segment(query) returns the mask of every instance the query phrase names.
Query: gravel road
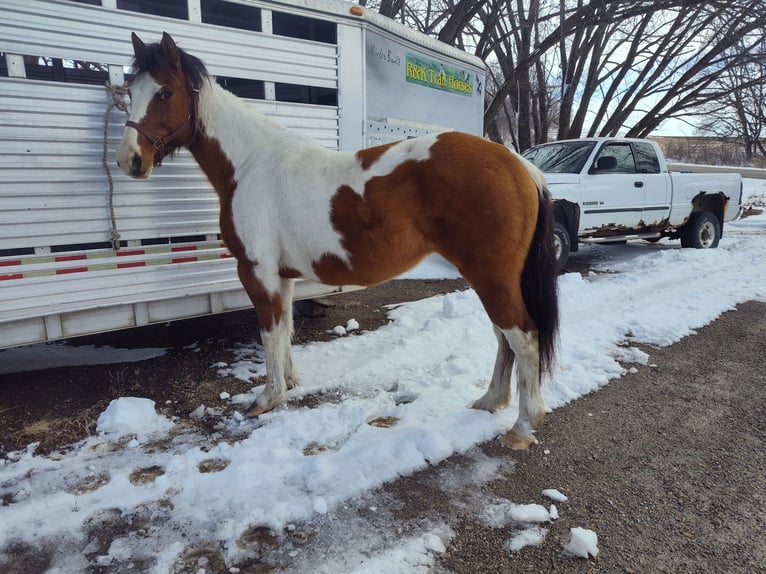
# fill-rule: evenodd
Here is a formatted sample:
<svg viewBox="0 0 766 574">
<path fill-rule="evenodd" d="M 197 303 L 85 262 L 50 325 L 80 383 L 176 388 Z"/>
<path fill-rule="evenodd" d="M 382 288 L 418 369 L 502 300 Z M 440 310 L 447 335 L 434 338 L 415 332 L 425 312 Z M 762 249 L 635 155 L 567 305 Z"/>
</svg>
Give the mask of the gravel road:
<svg viewBox="0 0 766 574">
<path fill-rule="evenodd" d="M 493 529 L 475 520 L 460 521 L 454 528 L 457 534 L 438 563 L 441 572 L 709 572 L 713 573 L 766 572 L 766 304 L 749 302 L 676 344 L 665 348 L 643 348 L 650 356 L 650 364 L 550 414 L 539 436 L 540 444 L 523 453 L 509 453 L 495 442 L 482 446 L 487 455 L 513 458 L 516 463 L 505 477 L 486 486 L 493 494 L 515 501 L 541 502 L 539 492 L 553 486 L 569 496 L 568 502 L 558 505 L 561 517 L 553 523 L 543 544 L 510 555 L 503 546 L 513 528 Z M 572 526 L 591 528 L 598 534 L 600 553 L 595 560 L 577 560 L 561 555 Z"/>
</svg>

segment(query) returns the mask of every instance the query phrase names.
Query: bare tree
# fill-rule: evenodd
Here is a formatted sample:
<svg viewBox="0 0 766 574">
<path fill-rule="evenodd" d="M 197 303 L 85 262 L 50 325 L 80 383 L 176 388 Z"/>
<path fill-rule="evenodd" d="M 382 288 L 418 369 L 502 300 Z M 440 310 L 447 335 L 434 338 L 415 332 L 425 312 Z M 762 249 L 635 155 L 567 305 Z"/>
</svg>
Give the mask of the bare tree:
<svg viewBox="0 0 766 574">
<path fill-rule="evenodd" d="M 557 126 L 557 138 L 625 133 L 632 136 L 646 136 L 669 118 L 686 118 L 698 113 L 703 105 L 726 100 L 725 95 L 763 85 L 763 78 L 733 73 L 742 67 L 766 29 L 766 3 L 760 0 L 379 0 L 379 12 L 396 18 L 421 31 L 464 49 L 469 48 L 488 64 L 487 94 L 484 119 L 485 131 L 492 139 L 509 139 L 521 149 L 546 140 L 552 126 Z M 723 75 L 734 83 L 726 84 L 720 79 Z"/>
<path fill-rule="evenodd" d="M 755 48 L 749 47 L 749 42 L 741 42 L 732 49 L 732 59 L 740 63 L 724 71 L 717 80 L 718 88 L 722 94 L 722 98 L 708 103 L 701 110 L 705 113 L 697 120 L 696 124 L 700 132 L 721 137 L 734 136 L 741 142 L 745 161 L 751 163 L 758 152 L 766 158 L 763 140 L 766 128 L 766 40 L 762 31 L 754 36 L 759 43 Z"/>
</svg>

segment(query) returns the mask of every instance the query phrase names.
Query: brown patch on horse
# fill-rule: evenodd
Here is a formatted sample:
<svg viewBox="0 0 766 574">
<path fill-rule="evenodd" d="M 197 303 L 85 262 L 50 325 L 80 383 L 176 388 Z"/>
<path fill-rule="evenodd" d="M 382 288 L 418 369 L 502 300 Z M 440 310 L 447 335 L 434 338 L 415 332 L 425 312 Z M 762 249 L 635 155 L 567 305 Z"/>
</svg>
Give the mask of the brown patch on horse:
<svg viewBox="0 0 766 574">
<path fill-rule="evenodd" d="M 270 294 L 255 274 L 254 268 L 258 263 L 247 258 L 245 248 L 237 233 L 233 218 L 233 199 L 238 185 L 234 177 L 234 168 L 228 157 L 222 150 L 217 140 L 203 136 L 197 138 L 190 148 L 190 150 L 208 177 L 219 197 L 221 234 L 225 244 L 238 261 L 237 269 L 239 277 L 255 309 L 260 327 L 268 332 L 282 319 L 282 303 L 280 293 Z M 299 276 L 300 274 L 296 269 L 284 268 L 280 270 L 280 276 Z"/>
<path fill-rule="evenodd" d="M 362 196 L 347 186 L 340 187 L 332 201 L 331 219 L 334 227 L 342 236 L 342 244 L 349 255 L 350 267 L 335 255 L 325 255 L 313 265 L 320 280 L 333 284 L 371 284 L 383 281 L 408 270 L 430 252 L 437 252 L 455 265 L 480 296 L 492 321 L 501 328 L 517 326 L 526 331 L 535 329 L 521 296 L 520 278 L 537 221 L 539 190 L 518 158 L 502 146 L 467 134 L 449 132 L 440 135 L 432 146 L 430 158 L 422 161 L 406 160 L 386 175 L 368 180 Z M 363 165 L 369 168 L 390 146 L 380 146 L 357 153 Z"/>
<path fill-rule="evenodd" d="M 220 209 L 219 220 L 222 238 L 230 252 L 239 260 L 247 259 L 244 246 L 236 232 L 233 217 L 233 199 L 237 186 L 237 182 L 234 178 L 234 168 L 228 157 L 221 148 L 217 140 L 202 135 L 196 139 L 189 149 L 215 189 L 219 198 Z"/>
<path fill-rule="evenodd" d="M 287 279 L 293 279 L 302 277 L 302 273 L 298 270 L 290 267 L 281 267 L 279 270 L 279 277 Z"/>
<path fill-rule="evenodd" d="M 326 254 L 313 265 L 315 272 L 322 282 L 330 284 L 347 284 L 370 285 L 380 283 L 408 270 L 416 264 L 431 251 L 424 241 L 423 235 L 416 228 L 415 217 L 417 213 L 414 197 L 416 185 L 407 182 L 408 165 L 415 162 L 405 162 L 390 175 L 376 178 L 366 185 L 364 197 L 348 186 L 341 186 L 332 199 L 331 220 L 333 226 L 342 236 L 341 244 L 349 254 L 350 267 L 335 254 Z"/>
<path fill-rule="evenodd" d="M 265 288 L 262 282 L 256 277 L 252 263 L 246 260 L 239 260 L 237 267 L 238 275 L 255 309 L 259 325 L 262 330 L 271 331 L 274 326 L 279 323 L 282 317 L 282 300 L 279 293 L 269 293 Z"/>
<path fill-rule="evenodd" d="M 365 171 L 369 169 L 380 157 L 384 153 L 397 142 L 386 144 L 360 150 L 355 153 L 360 162 L 361 167 Z"/>
</svg>

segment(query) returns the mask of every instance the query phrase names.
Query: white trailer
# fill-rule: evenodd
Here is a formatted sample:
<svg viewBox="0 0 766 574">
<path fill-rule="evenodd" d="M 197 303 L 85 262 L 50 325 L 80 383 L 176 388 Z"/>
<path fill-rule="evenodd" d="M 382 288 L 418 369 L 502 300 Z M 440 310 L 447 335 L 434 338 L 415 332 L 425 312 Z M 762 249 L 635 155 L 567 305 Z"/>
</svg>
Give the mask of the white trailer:
<svg viewBox="0 0 766 574">
<path fill-rule="evenodd" d="M 219 237 L 217 196 L 186 150 L 167 160 L 150 181 L 128 180 L 114 166 L 114 152 L 122 134 L 125 114 L 116 107 L 108 111 L 114 95 L 128 78 L 132 30 L 151 42 L 167 30 L 183 47 L 202 59 L 219 82 L 283 124 L 314 137 L 330 148 L 349 150 L 451 129 L 482 135 L 484 64 L 478 59 L 350 3 L 326 0 L 167 0 L 91 0 L 0 0 L 0 348 L 10 347 L 251 307 L 237 277 L 234 262 Z M 296 286 L 296 298 L 308 298 L 344 290 L 302 280 Z"/>
</svg>

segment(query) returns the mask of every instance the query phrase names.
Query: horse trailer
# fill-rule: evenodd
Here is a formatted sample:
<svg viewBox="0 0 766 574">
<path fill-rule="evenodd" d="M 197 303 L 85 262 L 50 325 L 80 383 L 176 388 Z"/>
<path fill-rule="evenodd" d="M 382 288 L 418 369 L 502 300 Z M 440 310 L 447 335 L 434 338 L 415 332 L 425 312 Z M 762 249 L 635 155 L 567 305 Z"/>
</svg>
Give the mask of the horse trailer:
<svg viewBox="0 0 766 574">
<path fill-rule="evenodd" d="M 204 61 L 217 82 L 281 123 L 313 138 L 332 149 L 353 150 L 450 129 L 482 135 L 484 65 L 479 59 L 355 5 L 336 0 L 100 0 L 0 0 L 0 167 L 0 349 L 252 307 L 237 277 L 235 262 L 220 239 L 217 196 L 187 150 L 167 159 L 151 180 L 131 180 L 116 169 L 115 151 L 122 135 L 128 103 L 124 84 L 130 80 L 131 32 L 158 39 L 165 30 Z M 295 287 L 296 300 L 351 290 L 355 286 L 333 287 L 300 280 Z"/>
</svg>

